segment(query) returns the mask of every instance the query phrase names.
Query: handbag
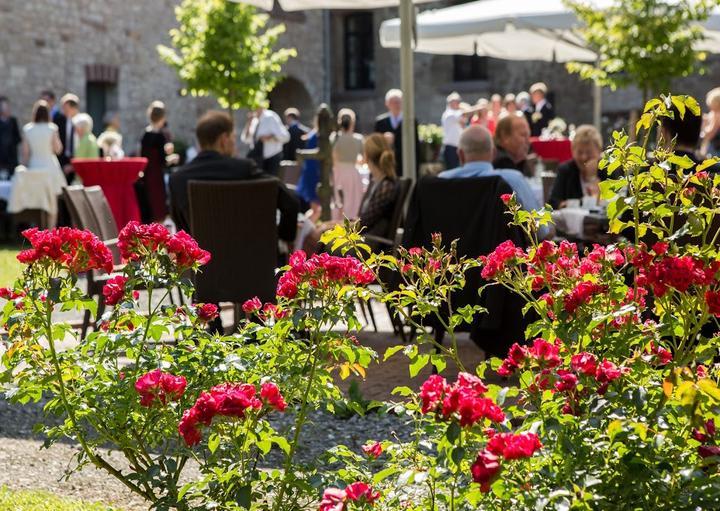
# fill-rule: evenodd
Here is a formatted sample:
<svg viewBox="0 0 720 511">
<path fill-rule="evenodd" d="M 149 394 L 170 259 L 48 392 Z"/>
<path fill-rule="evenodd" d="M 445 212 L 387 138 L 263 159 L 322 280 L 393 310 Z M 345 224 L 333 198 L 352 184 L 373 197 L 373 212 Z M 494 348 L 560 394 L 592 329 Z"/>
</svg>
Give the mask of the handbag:
<svg viewBox="0 0 720 511">
<path fill-rule="evenodd" d="M 259 122 L 258 120 L 253 137 L 253 147 L 248 151 L 247 158 L 255 161 L 258 168 L 263 168 L 264 156 L 263 157 L 264 149 L 264 142 L 257 137 L 257 133 L 259 130 Z"/>
</svg>

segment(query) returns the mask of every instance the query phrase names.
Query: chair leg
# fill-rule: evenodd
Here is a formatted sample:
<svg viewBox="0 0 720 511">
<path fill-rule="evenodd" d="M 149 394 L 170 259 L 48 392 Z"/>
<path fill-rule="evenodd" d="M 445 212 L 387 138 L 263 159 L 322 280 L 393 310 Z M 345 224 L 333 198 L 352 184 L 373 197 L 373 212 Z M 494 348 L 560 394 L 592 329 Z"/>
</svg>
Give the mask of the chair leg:
<svg viewBox="0 0 720 511">
<path fill-rule="evenodd" d="M 89 326 L 91 317 L 91 313 L 90 310 L 85 310 L 84 313 L 83 321 L 81 331 L 81 335 L 80 339 L 83 340 L 85 339 Z"/>
<path fill-rule="evenodd" d="M 369 299 L 366 305 L 367 305 L 368 312 L 374 329 L 374 332 L 378 333 L 378 330 L 374 314 L 372 307 L 371 299 Z"/>
<path fill-rule="evenodd" d="M 365 323 L 369 325 L 369 319 L 365 308 L 365 304 L 362 300 L 358 299 L 357 301 L 363 317 Z"/>
</svg>

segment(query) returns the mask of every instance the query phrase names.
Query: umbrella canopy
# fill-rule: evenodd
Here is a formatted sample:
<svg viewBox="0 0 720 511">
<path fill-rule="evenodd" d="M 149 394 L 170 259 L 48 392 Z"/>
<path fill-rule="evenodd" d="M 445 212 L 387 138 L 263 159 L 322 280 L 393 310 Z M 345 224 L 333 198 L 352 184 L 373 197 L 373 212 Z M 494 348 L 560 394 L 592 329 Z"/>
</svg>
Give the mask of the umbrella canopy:
<svg viewBox="0 0 720 511">
<path fill-rule="evenodd" d="M 417 18 L 417 40 L 416 51 L 437 54 L 475 54 L 510 60 L 540 60 L 562 62 L 595 60 L 595 53 L 585 47 L 585 42 L 575 31 L 581 24 L 571 9 L 564 4 L 563 0 L 479 0 L 457 6 L 424 11 Z M 705 25 L 707 39 L 699 45 L 699 49 L 720 53 L 720 10 L 716 9 Z M 391 19 L 382 23 L 380 30 L 381 45 L 385 47 L 399 47 L 399 19 Z M 596 0 L 592 3 L 599 9 L 608 8 L 614 3 L 610 0 Z"/>
<path fill-rule="evenodd" d="M 277 0 L 284 11 L 293 11 L 315 9 L 349 9 L 353 10 L 362 9 L 371 9 L 387 7 L 397 7 L 401 0 L 294 0 Z M 267 10 L 271 10 L 275 0 L 230 0 L 232 1 L 250 4 Z M 414 0 L 413 3 L 417 4 L 430 2 L 434 0 Z"/>
</svg>

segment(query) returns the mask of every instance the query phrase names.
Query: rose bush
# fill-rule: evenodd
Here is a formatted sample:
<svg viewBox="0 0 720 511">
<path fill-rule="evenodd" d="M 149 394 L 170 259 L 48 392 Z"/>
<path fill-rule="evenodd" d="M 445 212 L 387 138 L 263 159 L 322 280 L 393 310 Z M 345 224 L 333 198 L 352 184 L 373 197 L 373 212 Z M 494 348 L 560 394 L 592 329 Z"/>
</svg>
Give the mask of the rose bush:
<svg viewBox="0 0 720 511">
<path fill-rule="evenodd" d="M 100 328 L 81 341 L 67 324 L 53 321 L 56 310 L 94 310 L 96 304 L 76 287 L 79 272 L 113 270 L 110 251 L 89 233 L 70 229 L 26 232 L 31 248 L 17 256 L 28 265 L 20 282 L 0 293 L 7 301 L 2 319 L 7 330 L 1 382 L 13 402 L 47 400 L 45 411 L 60 418 L 41 425 L 50 443 L 69 436 L 80 445 L 76 467 L 90 462 L 115 477 L 158 509 L 357 510 L 515 510 L 716 509 L 720 498 L 720 439 L 716 431 L 720 408 L 717 367 L 720 307 L 719 249 L 720 175 L 712 172 L 716 158 L 698 165 L 668 149 L 673 142 L 661 140 L 651 159 L 646 150 L 662 118 L 700 109 L 692 97 L 668 96 L 649 102 L 637 127 L 645 135 L 641 146 L 617 132 L 601 163 L 611 177 L 601 184 L 616 244 L 583 248 L 571 242 L 538 241 L 538 227 L 550 221 L 550 211 L 524 212 L 513 195 L 503 197 L 511 222 L 525 230 L 529 244 L 521 247 L 507 241 L 482 258 L 458 257 L 455 243 L 434 236 L 431 247 L 399 248 L 396 254 L 372 254 L 350 223 L 326 232 L 322 239 L 335 255 L 294 253 L 279 278 L 275 303 L 251 297 L 241 306 L 247 318 L 231 336 L 212 336 L 205 328 L 220 312 L 214 304 L 171 305 L 164 299 L 174 287 L 191 297 L 192 289 L 184 274 L 198 270 L 210 257 L 187 233 L 170 234 L 162 226 L 130 224 L 122 230 L 117 248 L 127 263 L 121 274 L 110 277 L 102 296 L 112 309 L 97 320 Z M 369 438 L 360 450 L 330 445 L 320 460 L 298 463 L 296 454 L 312 410 L 366 412 L 358 403 L 345 403 L 334 378 L 364 374 L 375 355 L 351 334 L 362 327 L 356 315 L 356 300 L 380 301 L 417 334 L 411 344 L 389 348 L 384 358 L 405 354 L 412 378 L 430 364 L 438 373 L 410 387 L 395 388 L 396 400 L 376 409 L 409 426 L 410 435 Z M 458 354 L 456 331 L 484 312 L 478 306 L 454 308 L 450 296 L 463 288 L 469 271 L 480 271 L 488 286 L 503 286 L 522 297 L 537 319 L 505 356 L 468 369 Z M 125 455 L 129 470 L 112 466 L 102 454 L 109 445 Z M 440 345 L 426 327 L 431 321 L 446 330 L 451 342 Z M 183 473 L 190 459 L 199 467 L 202 477 L 188 481 Z M 292 413 L 290 428 L 276 429 L 274 417 Z M 281 466 L 261 469 L 272 452 L 282 455 Z M 442 375 L 449 366 L 457 368 L 457 376 Z M 392 287 L 382 277 L 389 274 L 398 279 Z M 148 290 L 141 302 L 137 289 Z"/>
</svg>

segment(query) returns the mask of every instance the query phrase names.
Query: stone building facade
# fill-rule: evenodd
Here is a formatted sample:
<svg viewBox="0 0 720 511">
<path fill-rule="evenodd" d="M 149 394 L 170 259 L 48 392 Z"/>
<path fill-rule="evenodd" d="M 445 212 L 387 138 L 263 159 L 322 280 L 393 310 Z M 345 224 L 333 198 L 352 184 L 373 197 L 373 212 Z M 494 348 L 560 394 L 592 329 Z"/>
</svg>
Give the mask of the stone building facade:
<svg viewBox="0 0 720 511">
<path fill-rule="evenodd" d="M 173 70 L 159 60 L 155 46 L 169 43 L 168 30 L 175 25 L 174 8 L 180 0 L 0 0 L 0 94 L 10 97 L 13 110 L 22 122 L 28 121 L 32 104 L 42 89 L 50 88 L 59 96 L 70 90 L 80 96 L 84 107 L 100 125 L 103 111 L 120 111 L 127 150 L 132 151 L 146 123 L 145 109 L 152 100 L 162 99 L 168 107 L 170 127 L 178 139 L 191 143 L 194 123 L 201 112 L 215 105 L 214 100 L 182 97 L 179 93 L 181 86 Z M 350 107 L 357 111 L 360 130 L 370 130 L 374 117 L 383 111 L 384 92 L 399 85 L 399 50 L 381 48 L 377 32 L 382 21 L 397 16 L 397 9 L 380 9 L 372 11 L 307 11 L 288 14 L 276 8 L 271 14 L 274 22 L 286 23 L 287 29 L 279 44 L 298 49 L 298 56 L 285 66 L 286 77 L 270 96 L 272 108 L 280 112 L 290 105 L 301 108 L 306 123 L 311 123 L 312 113 L 321 101 L 329 102 L 333 108 Z M 448 93 L 457 89 L 470 103 L 494 93 L 519 92 L 540 79 L 549 85 L 559 117 L 575 123 L 592 121 L 592 87 L 567 73 L 562 64 L 539 62 L 513 62 L 490 59 L 415 54 L 416 112 L 420 122 L 438 122 Z M 672 90 L 702 97 L 707 90 L 720 82 L 720 60 L 712 58 L 707 75 L 679 81 Z M 634 90 L 604 92 L 604 112 L 618 114 L 640 106 L 640 94 Z M 238 120 L 242 123 L 245 114 L 239 113 Z"/>
</svg>

